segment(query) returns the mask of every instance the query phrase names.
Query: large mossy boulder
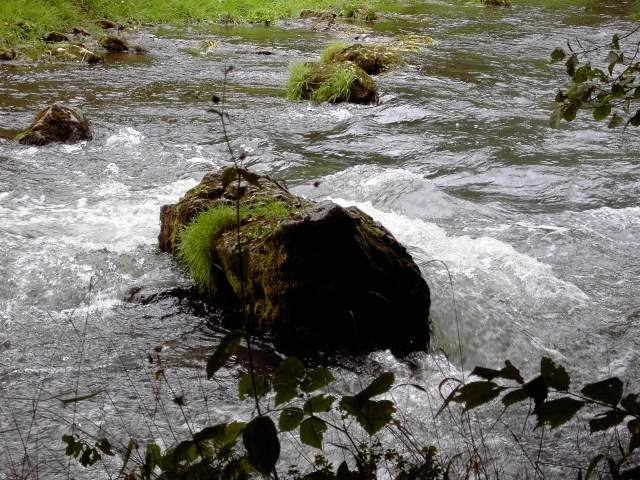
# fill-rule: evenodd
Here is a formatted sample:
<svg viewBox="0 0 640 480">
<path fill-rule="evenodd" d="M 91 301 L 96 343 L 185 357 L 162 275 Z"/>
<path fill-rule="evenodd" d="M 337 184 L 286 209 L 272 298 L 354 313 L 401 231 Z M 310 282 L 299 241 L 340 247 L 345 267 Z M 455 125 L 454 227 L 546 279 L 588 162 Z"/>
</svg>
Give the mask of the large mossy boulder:
<svg viewBox="0 0 640 480">
<path fill-rule="evenodd" d="M 287 87 L 287 97 L 292 100 L 311 100 L 319 102 L 327 102 L 336 103 L 347 102 L 361 104 L 367 104 L 378 103 L 378 94 L 376 85 L 372 78 L 363 70 L 352 62 L 336 63 L 327 63 L 313 62 L 293 65 L 290 70 L 290 75 Z"/>
<path fill-rule="evenodd" d="M 345 208 L 328 201 L 317 203 L 293 195 L 272 179 L 230 167 L 222 172 L 207 174 L 200 183 L 175 204 L 162 206 L 160 215 L 161 229 L 159 240 L 161 250 L 172 254 L 188 271 L 202 290 L 207 291 L 215 302 L 225 307 L 237 307 L 243 292 L 249 319 L 255 333 L 267 335 L 282 352 L 311 356 L 323 351 L 342 350 L 360 352 L 387 347 L 400 354 L 425 349 L 429 339 L 428 315 L 430 302 L 429 289 L 408 252 L 384 227 L 355 207 Z M 240 193 L 240 237 L 242 248 L 238 249 L 238 234 L 234 201 Z"/>
<path fill-rule="evenodd" d="M 21 144 L 40 146 L 55 142 L 61 142 L 72 143 L 81 141 L 91 139 L 91 133 L 89 123 L 81 111 L 61 103 L 55 103 L 39 112 L 28 128 L 19 134 L 16 138 Z"/>
<path fill-rule="evenodd" d="M 400 56 L 389 47 L 382 45 L 367 45 L 357 44 L 351 45 L 335 44 L 328 47 L 322 54 L 322 60 L 326 63 L 336 63 L 351 62 L 359 67 L 370 75 L 376 75 L 391 68 L 391 66 L 400 61 Z"/>
</svg>

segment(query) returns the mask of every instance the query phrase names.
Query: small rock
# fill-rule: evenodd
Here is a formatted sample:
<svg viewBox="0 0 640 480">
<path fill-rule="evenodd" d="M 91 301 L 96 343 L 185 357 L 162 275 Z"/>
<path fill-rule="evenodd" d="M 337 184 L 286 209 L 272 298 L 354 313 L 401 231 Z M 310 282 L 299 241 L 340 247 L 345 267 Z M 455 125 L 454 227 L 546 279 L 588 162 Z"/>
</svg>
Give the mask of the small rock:
<svg viewBox="0 0 640 480">
<path fill-rule="evenodd" d="M 80 110 L 58 103 L 54 104 L 40 111 L 28 128 L 19 134 L 16 138 L 22 144 L 40 146 L 55 142 L 64 142 L 71 143 L 89 139 L 91 138 L 89 123 Z"/>
<path fill-rule="evenodd" d="M 101 46 L 110 53 L 121 53 L 129 50 L 128 46 L 125 40 L 121 38 L 114 36 L 103 36 L 98 42 L 100 46 Z"/>
<path fill-rule="evenodd" d="M 111 29 L 117 28 L 120 26 L 114 22 L 113 22 L 109 20 L 103 19 L 98 21 L 97 22 L 97 23 L 101 28 L 106 30 Z"/>
<path fill-rule="evenodd" d="M 149 51 L 145 48 L 141 46 L 137 45 L 133 47 L 132 48 L 132 53 L 136 55 L 145 55 L 149 53 Z"/>
<path fill-rule="evenodd" d="M 14 60 L 17 56 L 17 52 L 13 49 L 0 49 L 0 61 L 9 61 Z"/>
<path fill-rule="evenodd" d="M 259 50 L 255 52 L 257 53 L 255 54 L 259 55 L 263 55 L 267 56 L 274 55 L 274 52 L 269 51 L 265 50 Z"/>
<path fill-rule="evenodd" d="M 81 28 L 77 27 L 75 27 L 71 30 L 71 34 L 77 36 L 91 36 L 91 34 L 85 30 Z"/>
<path fill-rule="evenodd" d="M 68 41 L 69 39 L 67 36 L 59 32 L 51 32 L 49 33 L 43 37 L 43 40 L 48 43 L 55 43 Z"/>
</svg>

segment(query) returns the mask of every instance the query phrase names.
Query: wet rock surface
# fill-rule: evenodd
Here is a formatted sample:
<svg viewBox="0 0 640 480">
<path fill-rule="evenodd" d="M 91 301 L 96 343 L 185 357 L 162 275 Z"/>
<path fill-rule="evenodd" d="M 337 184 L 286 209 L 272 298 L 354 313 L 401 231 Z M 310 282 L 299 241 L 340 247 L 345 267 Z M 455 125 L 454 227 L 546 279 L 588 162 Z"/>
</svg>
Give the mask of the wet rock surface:
<svg viewBox="0 0 640 480">
<path fill-rule="evenodd" d="M 92 136 L 88 120 L 80 110 L 60 103 L 54 103 L 54 104 L 40 111 L 31 124 L 31 125 L 17 136 L 17 140 L 23 144 L 40 146 L 55 142 L 59 142 L 72 143 L 90 139 Z"/>
</svg>

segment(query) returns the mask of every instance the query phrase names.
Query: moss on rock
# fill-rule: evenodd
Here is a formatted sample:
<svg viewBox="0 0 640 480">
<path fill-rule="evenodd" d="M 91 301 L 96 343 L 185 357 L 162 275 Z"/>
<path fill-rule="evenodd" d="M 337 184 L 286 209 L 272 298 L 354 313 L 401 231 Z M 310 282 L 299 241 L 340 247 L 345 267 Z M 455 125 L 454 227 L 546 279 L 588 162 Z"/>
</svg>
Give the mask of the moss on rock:
<svg viewBox="0 0 640 480">
<path fill-rule="evenodd" d="M 400 61 L 400 56 L 387 46 L 381 45 L 368 45 L 356 44 L 348 46 L 339 43 L 331 45 L 321 53 L 321 58 L 324 63 L 336 63 L 351 62 L 359 67 L 370 75 L 375 75 L 387 70 Z"/>
<path fill-rule="evenodd" d="M 378 95 L 376 84 L 367 73 L 355 64 L 348 62 L 331 64 L 319 63 L 303 63 L 293 65 L 290 69 L 290 75 L 287 87 L 287 97 L 292 100 L 311 100 L 319 102 L 329 102 L 334 103 L 347 102 L 363 104 L 377 103 Z"/>
</svg>

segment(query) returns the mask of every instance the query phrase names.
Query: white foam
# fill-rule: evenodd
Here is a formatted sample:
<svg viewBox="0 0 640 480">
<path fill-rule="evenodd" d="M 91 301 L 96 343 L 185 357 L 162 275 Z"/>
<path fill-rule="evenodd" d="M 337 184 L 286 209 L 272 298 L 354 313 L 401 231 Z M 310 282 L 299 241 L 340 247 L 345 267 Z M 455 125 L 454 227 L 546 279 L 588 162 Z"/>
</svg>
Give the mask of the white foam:
<svg viewBox="0 0 640 480">
<path fill-rule="evenodd" d="M 140 144 L 145 137 L 142 133 L 130 127 L 126 127 L 120 129 L 117 134 L 115 134 L 107 138 L 105 145 L 106 147 L 111 148 L 118 146 L 132 146 Z"/>
</svg>

